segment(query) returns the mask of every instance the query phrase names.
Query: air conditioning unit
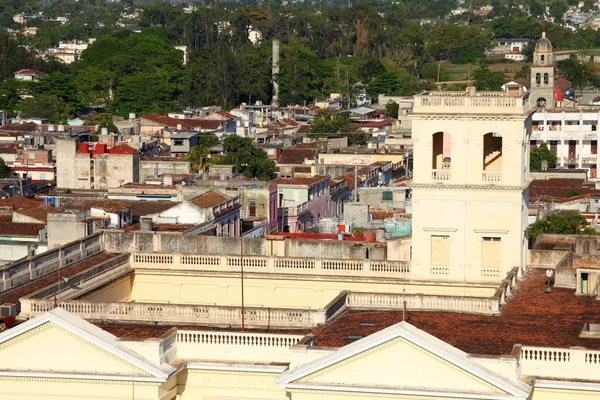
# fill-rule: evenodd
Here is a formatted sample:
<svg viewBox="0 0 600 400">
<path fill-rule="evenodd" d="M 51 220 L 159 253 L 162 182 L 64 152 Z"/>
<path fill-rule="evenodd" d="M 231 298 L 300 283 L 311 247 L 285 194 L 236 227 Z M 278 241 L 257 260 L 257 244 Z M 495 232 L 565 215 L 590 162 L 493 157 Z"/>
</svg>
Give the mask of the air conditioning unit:
<svg viewBox="0 0 600 400">
<path fill-rule="evenodd" d="M 0 306 L 0 318 L 2 318 L 10 316 L 16 316 L 17 314 L 17 305 L 15 304 L 10 303 L 6 303 Z"/>
</svg>

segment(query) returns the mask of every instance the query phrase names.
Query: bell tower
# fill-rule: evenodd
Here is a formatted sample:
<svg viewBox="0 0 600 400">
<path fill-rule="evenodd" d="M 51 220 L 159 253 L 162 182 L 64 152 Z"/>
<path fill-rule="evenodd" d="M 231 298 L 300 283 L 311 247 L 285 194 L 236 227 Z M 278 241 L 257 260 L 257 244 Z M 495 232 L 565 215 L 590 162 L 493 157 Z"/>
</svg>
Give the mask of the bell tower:
<svg viewBox="0 0 600 400">
<path fill-rule="evenodd" d="M 552 45 L 546 35 L 544 23 L 541 38 L 537 41 L 533 55 L 533 63 L 531 69 L 531 102 L 534 107 L 550 109 L 554 108 L 554 57 Z"/>
</svg>

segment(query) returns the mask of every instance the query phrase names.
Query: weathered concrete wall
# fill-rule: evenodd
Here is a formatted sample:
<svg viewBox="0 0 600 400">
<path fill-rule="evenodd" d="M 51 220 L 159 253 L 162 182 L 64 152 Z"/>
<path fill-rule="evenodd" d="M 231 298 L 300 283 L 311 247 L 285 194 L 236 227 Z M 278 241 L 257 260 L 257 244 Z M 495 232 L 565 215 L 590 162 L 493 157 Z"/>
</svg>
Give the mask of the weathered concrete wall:
<svg viewBox="0 0 600 400">
<path fill-rule="evenodd" d="M 230 254 L 237 255 L 240 251 L 240 239 L 233 237 L 199 236 L 193 235 L 184 235 L 180 233 L 163 232 L 159 233 L 151 232 L 125 232 L 118 230 L 104 231 L 103 238 L 104 249 L 107 251 L 126 252 L 135 251 L 153 251 L 176 252 L 203 254 Z M 251 255 L 266 255 L 267 246 L 265 239 L 244 239 L 243 248 L 244 254 Z"/>
<path fill-rule="evenodd" d="M 562 250 L 544 250 L 530 249 L 528 252 L 528 266 L 537 267 L 546 267 L 569 266 L 571 265 L 570 259 L 571 253 L 570 251 Z"/>
<path fill-rule="evenodd" d="M 130 252 L 134 251 L 147 252 L 174 252 L 204 254 L 217 254 L 240 255 L 240 239 L 235 237 L 200 236 L 196 235 L 185 235 L 174 232 L 126 232 L 119 230 L 105 230 L 103 234 L 103 247 L 105 251 L 114 252 Z M 328 240 L 306 240 L 302 239 L 288 240 L 274 240 L 262 238 L 245 238 L 243 242 L 243 251 L 245 255 L 253 255 L 262 256 L 273 255 L 281 257 L 307 257 L 337 259 L 350 259 L 350 248 L 357 242 Z M 405 254 L 410 251 L 410 242 L 403 241 L 396 246 L 394 251 L 400 259 L 406 258 Z M 375 244 L 363 243 L 367 255 L 366 249 Z M 393 259 L 386 255 L 385 259 Z"/>
<path fill-rule="evenodd" d="M 83 238 L 87 235 L 86 223 L 77 220 L 77 215 L 73 213 L 64 212 L 66 213 L 52 213 L 48 214 L 47 228 L 48 230 L 48 248 L 52 249 L 75 240 Z"/>
<path fill-rule="evenodd" d="M 190 162 L 186 161 L 164 161 L 144 160 L 140 162 L 140 182 L 144 182 L 148 176 L 152 176 L 166 174 L 188 174 L 190 171 Z"/>
<path fill-rule="evenodd" d="M 139 156 L 130 154 L 104 154 L 100 155 L 96 155 L 94 159 L 94 175 L 95 189 L 101 189 L 116 188 L 126 183 L 135 182 L 139 182 Z"/>
</svg>

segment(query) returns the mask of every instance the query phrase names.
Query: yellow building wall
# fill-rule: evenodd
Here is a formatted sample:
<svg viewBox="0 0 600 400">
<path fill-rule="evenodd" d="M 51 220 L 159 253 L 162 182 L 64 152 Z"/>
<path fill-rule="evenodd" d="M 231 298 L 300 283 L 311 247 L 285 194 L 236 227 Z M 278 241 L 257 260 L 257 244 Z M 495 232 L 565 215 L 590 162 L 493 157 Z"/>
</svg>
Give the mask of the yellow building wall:
<svg viewBox="0 0 600 400">
<path fill-rule="evenodd" d="M 411 284 L 404 285 L 398 281 L 381 279 L 377 281 L 365 279 L 357 280 L 350 279 L 333 281 L 321 280 L 309 277 L 303 279 L 279 279 L 275 277 L 260 277 L 246 274 L 244 281 L 244 298 L 246 306 L 290 308 L 322 308 L 342 291 L 389 293 L 420 293 L 424 294 L 486 297 L 494 294 L 496 288 L 476 285 L 470 286 L 451 285 L 443 286 L 435 283 Z M 179 276 L 172 273 L 168 275 L 149 274 L 139 271 L 135 276 L 131 297 L 131 301 L 161 303 L 217 305 L 241 305 L 241 284 L 239 276 L 226 276 L 208 273 L 203 276 L 183 274 Z"/>
<path fill-rule="evenodd" d="M 570 390 L 554 389 L 538 388 L 534 388 L 533 393 L 531 399 L 534 400 L 585 400 L 600 399 L 600 391 L 582 391 Z"/>
<path fill-rule="evenodd" d="M 108 302 L 121 301 L 130 301 L 130 298 L 133 285 L 133 275 L 129 275 L 85 296 L 86 301 Z"/>
<path fill-rule="evenodd" d="M 189 369 L 182 372 L 179 377 L 180 391 L 180 400 L 237 400 L 241 399 L 248 400 L 288 400 L 285 390 L 274 383 L 277 373 L 244 372 L 245 371 L 225 371 L 209 370 Z"/>
<path fill-rule="evenodd" d="M 14 378 L 6 379 L 0 378 L 0 400 L 38 400 L 42 399 L 53 400 L 63 399 L 84 400 L 130 400 L 134 398 L 138 400 L 156 400 L 161 399 L 158 383 L 150 383 L 119 381 L 97 381 L 73 379 L 27 378 Z M 172 400 L 176 397 L 168 397 L 164 400 Z"/>
</svg>

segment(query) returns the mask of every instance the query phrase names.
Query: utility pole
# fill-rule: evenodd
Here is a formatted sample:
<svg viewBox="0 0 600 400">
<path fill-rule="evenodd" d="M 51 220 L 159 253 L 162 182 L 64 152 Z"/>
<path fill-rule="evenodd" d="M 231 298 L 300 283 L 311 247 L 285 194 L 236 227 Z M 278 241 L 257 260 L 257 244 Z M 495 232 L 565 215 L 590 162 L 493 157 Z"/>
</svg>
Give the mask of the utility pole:
<svg viewBox="0 0 600 400">
<path fill-rule="evenodd" d="M 354 202 L 357 202 L 357 195 L 358 191 L 357 182 L 357 164 L 355 164 L 354 167 Z"/>
<path fill-rule="evenodd" d="M 243 254 L 243 241 L 242 226 L 243 228 L 241 217 L 240 220 L 240 225 L 239 229 L 240 233 L 240 268 L 241 276 L 240 274 L 241 280 L 241 329 L 243 333 L 245 330 L 245 318 L 244 295 L 244 270 L 243 263 L 244 265 Z"/>
</svg>

